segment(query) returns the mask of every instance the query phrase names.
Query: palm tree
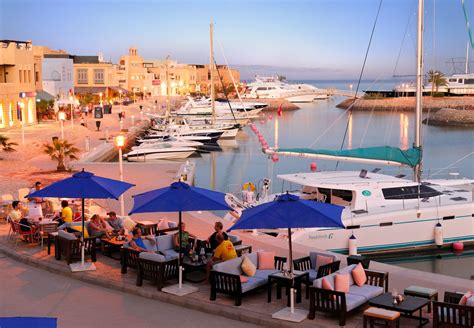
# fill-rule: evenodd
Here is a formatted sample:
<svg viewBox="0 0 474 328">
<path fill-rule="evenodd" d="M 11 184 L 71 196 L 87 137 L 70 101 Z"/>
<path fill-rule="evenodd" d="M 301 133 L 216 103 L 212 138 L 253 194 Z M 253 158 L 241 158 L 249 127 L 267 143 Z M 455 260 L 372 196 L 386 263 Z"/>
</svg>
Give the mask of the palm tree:
<svg viewBox="0 0 474 328">
<path fill-rule="evenodd" d="M 2 135 L 0 135 L 0 144 L 2 148 L 3 151 L 7 152 L 11 152 L 16 151 L 13 147 L 13 146 L 17 146 L 18 144 L 14 142 L 9 142 L 9 138 Z"/>
<path fill-rule="evenodd" d="M 444 74 L 440 71 L 436 70 L 430 70 L 427 74 L 428 82 L 432 83 L 431 91 L 431 95 L 433 95 L 435 88 L 437 93 L 440 86 L 445 86 L 447 85 L 447 81 Z"/>
<path fill-rule="evenodd" d="M 80 150 L 66 140 L 62 140 L 60 139 L 54 138 L 52 144 L 46 143 L 43 144 L 43 151 L 50 156 L 52 160 L 56 160 L 58 163 L 57 167 L 57 171 L 66 171 L 65 160 L 77 160 L 78 158 L 76 155 Z"/>
</svg>

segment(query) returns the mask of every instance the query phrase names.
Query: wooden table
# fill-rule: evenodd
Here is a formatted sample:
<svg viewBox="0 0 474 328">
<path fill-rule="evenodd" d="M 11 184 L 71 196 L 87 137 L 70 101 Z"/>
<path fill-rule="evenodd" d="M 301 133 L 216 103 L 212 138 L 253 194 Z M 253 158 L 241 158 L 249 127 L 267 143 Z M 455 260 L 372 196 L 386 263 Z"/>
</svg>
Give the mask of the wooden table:
<svg viewBox="0 0 474 328">
<path fill-rule="evenodd" d="M 391 293 L 385 293 L 369 300 L 369 305 L 386 309 L 394 311 L 398 311 L 404 317 L 420 321 L 418 327 L 421 327 L 429 323 L 429 319 L 422 317 L 422 308 L 428 305 L 431 301 L 427 299 L 406 295 L 404 297 L 406 298 L 402 302 L 397 304 L 393 304 L 393 298 Z M 418 316 L 413 315 L 415 312 L 419 312 Z"/>
<path fill-rule="evenodd" d="M 235 249 L 237 254 L 239 257 L 243 255 L 242 254 L 246 252 L 251 253 L 252 253 L 252 246 L 250 245 L 243 245 L 242 244 L 234 246 Z"/>
<path fill-rule="evenodd" d="M 120 257 L 117 257 L 112 254 L 115 253 L 120 252 L 120 250 L 123 246 L 126 241 L 124 240 L 117 240 L 116 237 L 111 238 L 113 239 L 109 239 L 105 238 L 101 239 L 101 250 L 104 255 L 116 260 L 120 260 Z"/>
<path fill-rule="evenodd" d="M 189 256 L 184 256 L 182 262 L 183 267 L 185 268 L 184 275 L 185 280 L 195 283 L 199 283 L 205 281 L 207 278 L 207 263 L 210 259 L 206 257 L 206 260 L 192 261 Z"/>
<path fill-rule="evenodd" d="M 281 287 L 285 287 L 287 294 L 287 306 L 290 307 L 290 289 L 293 285 L 296 290 L 296 303 L 301 303 L 301 297 L 302 289 L 301 287 L 303 282 L 309 281 L 309 272 L 303 271 L 293 270 L 293 279 L 288 275 L 284 275 L 283 272 L 279 272 L 272 274 L 268 276 L 268 290 L 267 288 L 268 296 L 268 301 L 270 304 L 272 296 L 272 286 L 275 282 L 277 285 L 277 299 L 281 299 Z"/>
</svg>

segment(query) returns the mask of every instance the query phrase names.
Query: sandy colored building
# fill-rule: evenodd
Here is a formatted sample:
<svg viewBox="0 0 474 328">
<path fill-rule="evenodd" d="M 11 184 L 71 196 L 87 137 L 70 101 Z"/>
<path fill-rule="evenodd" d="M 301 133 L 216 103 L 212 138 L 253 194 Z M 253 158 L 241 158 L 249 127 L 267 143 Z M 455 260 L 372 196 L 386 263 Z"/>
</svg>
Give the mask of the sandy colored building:
<svg viewBox="0 0 474 328">
<path fill-rule="evenodd" d="M 145 67 L 154 74 L 153 87 L 154 85 L 154 91 L 153 95 L 166 95 L 167 91 L 167 81 L 169 81 L 169 87 L 170 95 L 184 95 L 196 92 L 208 93 L 210 85 L 210 65 L 188 64 L 181 64 L 174 60 L 149 60 L 145 62 Z M 229 71 L 226 65 L 217 65 L 218 70 L 226 87 L 233 84 L 232 76 L 236 83 L 240 84 L 240 71 L 233 69 Z M 214 78 L 214 82 L 217 89 L 223 88 L 216 70 Z"/>
<path fill-rule="evenodd" d="M 99 95 L 101 92 L 105 97 L 111 89 L 118 89 L 119 84 L 117 79 L 116 68 L 111 62 L 107 62 L 102 59 L 101 56 L 72 56 L 73 60 L 74 75 L 74 91 L 76 95 L 91 94 Z"/>
<path fill-rule="evenodd" d="M 121 56 L 117 69 L 117 73 L 119 86 L 131 92 L 136 93 L 147 93 L 149 92 L 148 88 L 152 87 L 150 76 L 149 78 L 147 69 L 144 65 L 144 59 L 138 53 L 137 48 L 131 47 L 129 50 L 128 55 Z"/>
<path fill-rule="evenodd" d="M 22 123 L 26 125 L 34 124 L 37 122 L 36 107 L 36 86 L 41 86 L 41 57 L 34 55 L 32 41 L 0 40 L 0 129 L 2 129 L 14 126 L 18 126 Z"/>
</svg>

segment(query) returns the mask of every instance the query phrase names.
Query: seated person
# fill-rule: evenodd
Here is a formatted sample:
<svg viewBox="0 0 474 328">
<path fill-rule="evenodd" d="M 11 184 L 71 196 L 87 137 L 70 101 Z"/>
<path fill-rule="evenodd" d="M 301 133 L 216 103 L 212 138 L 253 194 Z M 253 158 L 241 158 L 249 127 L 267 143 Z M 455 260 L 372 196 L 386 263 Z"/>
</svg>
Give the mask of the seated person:
<svg viewBox="0 0 474 328">
<path fill-rule="evenodd" d="M 59 225 L 61 225 L 65 223 L 72 223 L 73 221 L 73 212 L 71 208 L 69 205 L 67 200 L 62 200 L 61 203 L 62 210 L 61 211 L 61 216 L 59 220 Z"/>
<path fill-rule="evenodd" d="M 12 210 L 10 211 L 8 215 L 12 221 L 13 220 L 15 222 L 19 222 L 22 218 L 23 216 L 20 207 L 20 202 L 18 201 L 13 201 L 12 204 Z"/>
<path fill-rule="evenodd" d="M 213 264 L 224 261 L 230 260 L 236 258 L 237 254 L 235 249 L 231 241 L 225 240 L 223 234 L 220 233 L 216 235 L 216 239 L 218 243 L 218 245 L 214 252 L 212 259 L 207 262 L 207 278 L 209 281 L 210 272 L 212 269 Z"/>
<path fill-rule="evenodd" d="M 96 238 L 105 237 L 110 239 L 111 237 L 110 233 L 107 231 L 105 222 L 99 215 L 95 214 L 96 215 L 93 215 L 88 225 L 88 231 L 90 236 Z"/>
<path fill-rule="evenodd" d="M 153 252 L 153 251 L 146 248 L 146 246 L 143 241 L 142 232 L 141 228 L 137 227 L 135 227 L 132 232 L 132 238 L 129 243 L 129 247 L 140 252 Z M 146 236 L 145 239 L 149 240 L 152 245 L 156 244 L 155 243 L 155 240 L 150 236 Z"/>
<path fill-rule="evenodd" d="M 184 254 L 189 254 L 192 248 L 189 238 L 194 238 L 194 240 L 197 240 L 196 237 L 185 230 L 185 223 L 181 221 L 181 253 Z M 178 253 L 179 251 L 179 232 L 174 235 L 174 243 L 175 249 Z"/>
<path fill-rule="evenodd" d="M 216 222 L 214 227 L 215 231 L 207 240 L 207 242 L 210 246 L 210 250 L 211 252 L 215 250 L 219 245 L 216 238 L 217 234 L 222 234 L 224 238 L 224 240 L 228 240 L 228 235 L 224 232 L 223 231 L 223 226 L 222 222 Z"/>
<path fill-rule="evenodd" d="M 112 228 L 114 234 L 123 235 L 124 235 L 125 231 L 122 220 L 118 218 L 115 212 L 112 211 L 108 213 L 109 217 L 107 220 L 107 221 Z"/>
</svg>

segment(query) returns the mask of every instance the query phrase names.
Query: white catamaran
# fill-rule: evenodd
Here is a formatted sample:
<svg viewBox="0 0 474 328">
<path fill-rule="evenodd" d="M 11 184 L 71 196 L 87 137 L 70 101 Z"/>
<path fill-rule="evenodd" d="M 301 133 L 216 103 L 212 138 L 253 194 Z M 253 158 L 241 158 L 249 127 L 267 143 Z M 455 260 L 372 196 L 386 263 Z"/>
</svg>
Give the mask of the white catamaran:
<svg viewBox="0 0 474 328">
<path fill-rule="evenodd" d="M 414 169 L 414 181 L 406 179 L 402 176 L 393 176 L 381 174 L 376 170 L 369 172 L 365 170 L 304 173 L 279 175 L 278 178 L 301 187 L 296 194 L 306 199 L 340 205 L 344 207 L 342 216 L 345 229 L 299 229 L 292 234 L 292 241 L 316 248 L 342 253 L 360 253 L 410 250 L 414 248 L 432 248 L 438 246 L 449 245 L 454 242 L 474 243 L 474 225 L 473 180 L 465 179 L 436 179 L 421 180 L 422 168 L 422 144 L 421 135 L 422 113 L 422 84 L 423 68 L 422 64 L 423 42 L 423 0 L 419 0 L 418 17 L 417 69 L 415 138 L 413 148 L 405 150 L 387 146 L 336 151 L 332 150 L 296 148 L 292 149 L 270 148 L 263 151 L 270 156 L 274 155 L 356 162 L 361 163 L 410 167 Z M 242 201 L 229 195 L 229 202 L 238 212 L 245 207 L 252 206 L 253 200 L 246 189 Z M 264 184 L 258 202 L 272 201 L 276 195 L 267 195 L 268 183 Z M 287 232 L 277 231 L 283 235 Z"/>
</svg>

